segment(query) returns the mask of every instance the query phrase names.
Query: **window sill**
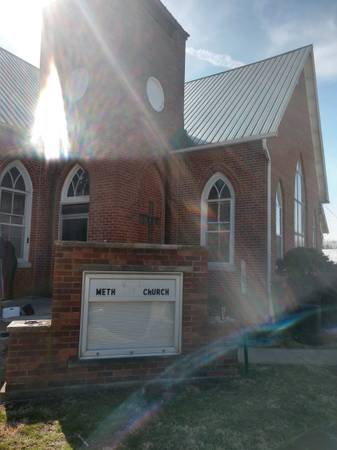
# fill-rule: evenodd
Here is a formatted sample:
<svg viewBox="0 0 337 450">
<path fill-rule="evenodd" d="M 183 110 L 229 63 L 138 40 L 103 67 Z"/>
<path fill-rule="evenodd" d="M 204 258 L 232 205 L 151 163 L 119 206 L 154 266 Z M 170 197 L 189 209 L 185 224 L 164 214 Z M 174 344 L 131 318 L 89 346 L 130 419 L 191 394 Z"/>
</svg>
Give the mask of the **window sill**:
<svg viewBox="0 0 337 450">
<path fill-rule="evenodd" d="M 211 271 L 218 271 L 233 272 L 235 271 L 235 267 L 234 264 L 218 262 L 209 262 L 208 265 L 208 270 Z"/>
<path fill-rule="evenodd" d="M 181 352 L 179 353 L 163 354 L 159 354 L 142 356 L 138 355 L 128 356 L 120 356 L 100 358 L 93 358 L 73 357 L 69 358 L 67 362 L 67 367 L 70 368 L 82 367 L 87 365 L 94 366 L 98 366 L 105 365 L 111 363 L 111 364 L 122 363 L 129 361 L 136 358 L 139 362 L 144 361 L 148 361 L 149 358 L 154 359 L 172 359 L 181 356 Z"/>
<path fill-rule="evenodd" d="M 18 269 L 25 268 L 31 268 L 32 266 L 31 262 L 27 261 L 18 261 L 17 269 L 18 267 Z"/>
</svg>

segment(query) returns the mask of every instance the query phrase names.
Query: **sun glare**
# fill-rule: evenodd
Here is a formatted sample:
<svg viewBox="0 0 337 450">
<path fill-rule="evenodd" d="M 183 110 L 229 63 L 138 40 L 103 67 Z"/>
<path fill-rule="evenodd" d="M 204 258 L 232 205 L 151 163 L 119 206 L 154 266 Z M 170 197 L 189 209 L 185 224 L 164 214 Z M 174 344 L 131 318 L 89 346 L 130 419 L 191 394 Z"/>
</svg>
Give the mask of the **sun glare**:
<svg viewBox="0 0 337 450">
<path fill-rule="evenodd" d="M 49 66 L 49 72 L 47 77 L 45 86 L 41 89 L 37 107 L 35 113 L 34 124 L 32 132 L 32 142 L 45 157 L 47 160 L 54 159 L 65 158 L 68 156 L 69 146 L 68 129 L 61 85 L 55 64 L 52 61 Z"/>
<path fill-rule="evenodd" d="M 63 158 L 68 157 L 69 146 L 69 142 L 66 115 L 64 105 L 62 89 L 57 69 L 53 61 L 50 61 L 48 73 L 45 79 L 45 83 L 41 88 L 37 105 L 34 116 L 34 122 L 31 134 L 31 139 L 32 143 L 47 160 Z M 32 21 L 35 25 L 39 27 L 39 32 L 41 32 L 42 9 L 57 0 L 34 0 L 34 7 L 31 11 Z"/>
</svg>

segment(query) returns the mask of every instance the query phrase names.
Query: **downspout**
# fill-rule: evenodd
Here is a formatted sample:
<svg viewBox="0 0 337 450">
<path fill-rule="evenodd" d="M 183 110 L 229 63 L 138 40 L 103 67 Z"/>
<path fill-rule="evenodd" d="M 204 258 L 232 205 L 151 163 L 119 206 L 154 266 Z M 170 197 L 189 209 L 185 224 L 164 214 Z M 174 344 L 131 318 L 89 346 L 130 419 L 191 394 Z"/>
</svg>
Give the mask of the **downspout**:
<svg viewBox="0 0 337 450">
<path fill-rule="evenodd" d="M 263 148 L 267 162 L 267 294 L 269 310 L 269 316 L 272 321 L 274 321 L 275 315 L 274 307 L 273 303 L 271 286 L 272 266 L 272 229 L 272 221 L 271 219 L 272 209 L 271 176 L 271 158 L 269 150 L 267 144 L 267 140 L 265 137 L 262 141 Z"/>
</svg>

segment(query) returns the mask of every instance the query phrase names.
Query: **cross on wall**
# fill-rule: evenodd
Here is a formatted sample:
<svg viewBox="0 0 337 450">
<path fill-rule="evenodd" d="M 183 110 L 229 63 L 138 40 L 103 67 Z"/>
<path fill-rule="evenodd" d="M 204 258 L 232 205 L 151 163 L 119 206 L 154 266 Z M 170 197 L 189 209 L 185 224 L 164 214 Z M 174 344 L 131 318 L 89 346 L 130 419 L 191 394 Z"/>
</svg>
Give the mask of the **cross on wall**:
<svg viewBox="0 0 337 450">
<path fill-rule="evenodd" d="M 139 217 L 140 223 L 143 224 L 147 225 L 148 238 L 148 242 L 153 242 L 153 237 L 154 227 L 155 225 L 159 225 L 160 221 L 160 218 L 159 218 L 154 215 L 154 203 L 153 201 L 149 201 L 148 208 L 148 213 L 146 214 L 140 214 Z"/>
</svg>

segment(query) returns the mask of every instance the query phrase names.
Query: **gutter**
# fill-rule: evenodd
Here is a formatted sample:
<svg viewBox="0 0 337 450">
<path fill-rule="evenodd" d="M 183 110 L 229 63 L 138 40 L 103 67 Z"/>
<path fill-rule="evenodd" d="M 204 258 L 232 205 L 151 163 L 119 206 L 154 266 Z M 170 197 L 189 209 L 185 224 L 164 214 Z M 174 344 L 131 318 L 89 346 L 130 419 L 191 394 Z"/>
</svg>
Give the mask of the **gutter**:
<svg viewBox="0 0 337 450">
<path fill-rule="evenodd" d="M 267 162 L 267 262 L 267 294 L 269 310 L 269 316 L 272 321 L 274 321 L 275 315 L 271 289 L 272 263 L 272 247 L 271 249 L 272 235 L 271 225 L 272 223 L 271 216 L 272 212 L 271 183 L 271 158 L 269 150 L 267 144 L 267 139 L 263 139 L 262 144 L 265 155 Z"/>
<path fill-rule="evenodd" d="M 230 146 L 245 143 L 263 140 L 272 137 L 276 137 L 278 133 L 271 133 L 267 134 L 247 137 L 239 139 L 230 140 L 217 142 L 218 143 L 213 143 L 197 144 L 194 146 L 182 148 L 181 149 L 171 150 L 170 154 L 176 154 L 193 152 L 216 148 Z"/>
</svg>

